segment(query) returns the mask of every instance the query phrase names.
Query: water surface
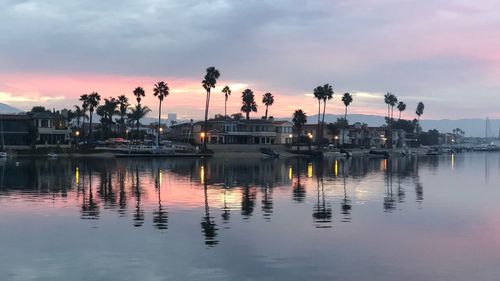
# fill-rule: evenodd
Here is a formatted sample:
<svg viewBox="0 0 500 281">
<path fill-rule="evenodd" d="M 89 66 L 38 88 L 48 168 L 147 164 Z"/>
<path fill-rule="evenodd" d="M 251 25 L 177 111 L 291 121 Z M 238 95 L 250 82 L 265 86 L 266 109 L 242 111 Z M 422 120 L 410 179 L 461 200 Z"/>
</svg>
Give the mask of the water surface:
<svg viewBox="0 0 500 281">
<path fill-rule="evenodd" d="M 312 280 L 495 280 L 500 280 L 500 154 L 464 154 L 389 160 L 356 158 L 348 160 L 330 160 L 285 159 L 281 160 L 215 159 L 121 160 L 17 159 L 0 161 L 0 280 Z"/>
</svg>

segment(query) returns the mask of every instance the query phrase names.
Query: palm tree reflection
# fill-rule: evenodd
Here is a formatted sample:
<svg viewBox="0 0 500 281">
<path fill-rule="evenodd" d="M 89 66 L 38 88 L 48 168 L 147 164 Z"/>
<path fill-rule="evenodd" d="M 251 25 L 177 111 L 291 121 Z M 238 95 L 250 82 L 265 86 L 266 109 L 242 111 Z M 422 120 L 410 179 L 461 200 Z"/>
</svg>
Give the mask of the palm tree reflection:
<svg viewBox="0 0 500 281">
<path fill-rule="evenodd" d="M 313 219 L 316 224 L 315 228 L 331 228 L 332 226 L 330 225 L 332 216 L 332 208 L 326 203 L 325 199 L 324 186 L 324 182 L 322 174 L 323 172 L 323 165 L 318 165 L 316 179 L 317 177 L 317 202 L 314 208 L 313 213 Z"/>
<path fill-rule="evenodd" d="M 83 195 L 83 200 L 81 210 L 81 218 L 84 219 L 98 219 L 100 213 L 99 206 L 95 201 L 92 188 L 92 175 L 90 170 L 88 171 L 89 185 L 88 199 L 86 195 L 85 187 L 84 186 Z"/>
<path fill-rule="evenodd" d="M 262 192 L 263 192 L 261 204 L 261 209 L 266 220 L 270 220 L 273 212 L 273 202 L 272 191 L 272 187 L 267 184 L 263 188 Z"/>
<path fill-rule="evenodd" d="M 351 202 L 347 195 L 346 182 L 346 173 L 345 169 L 346 163 L 345 161 L 342 166 L 343 184 L 344 194 L 344 198 L 341 204 L 342 216 L 343 214 L 342 222 L 350 222 L 351 220 L 351 211 L 352 207 Z"/>
<path fill-rule="evenodd" d="M 161 183 L 162 171 L 158 168 L 156 172 L 155 181 L 155 188 L 158 194 L 158 209 L 154 211 L 153 212 L 153 226 L 159 230 L 166 230 L 168 227 L 168 212 L 167 212 L 165 207 L 162 206 L 161 201 Z"/>
<path fill-rule="evenodd" d="M 134 193 L 136 200 L 135 211 L 133 217 L 133 218 L 134 224 L 133 222 L 134 227 L 141 227 L 144 223 L 144 211 L 141 207 L 141 192 L 139 175 L 139 171 L 137 166 L 136 165 L 135 176 L 135 181 L 133 181 L 133 187 Z"/>
<path fill-rule="evenodd" d="M 202 232 L 205 238 L 205 244 L 210 247 L 212 247 L 218 244 L 218 240 L 216 239 L 217 235 L 217 227 L 214 220 L 210 215 L 210 208 L 209 210 L 208 194 L 207 171 L 205 172 L 206 162 L 204 158 L 202 164 L 201 169 L 204 173 L 201 173 L 202 179 L 201 179 L 204 186 L 205 213 L 205 216 L 203 217 L 201 222 Z"/>
<path fill-rule="evenodd" d="M 303 202 L 305 200 L 306 192 L 305 188 L 303 187 L 301 183 L 300 166 L 300 157 L 297 157 L 296 159 L 297 173 L 297 180 L 295 184 L 293 186 L 293 200 L 299 203 Z"/>
</svg>

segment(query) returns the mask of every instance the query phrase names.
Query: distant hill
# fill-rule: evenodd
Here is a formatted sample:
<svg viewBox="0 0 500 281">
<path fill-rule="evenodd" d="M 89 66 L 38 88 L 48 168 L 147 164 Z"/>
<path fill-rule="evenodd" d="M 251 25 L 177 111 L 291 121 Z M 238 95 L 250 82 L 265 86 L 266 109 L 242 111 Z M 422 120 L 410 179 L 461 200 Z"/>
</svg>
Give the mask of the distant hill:
<svg viewBox="0 0 500 281">
<path fill-rule="evenodd" d="M 6 104 L 2 103 L 0 103 L 0 113 L 4 114 L 17 113 L 22 112 L 21 110 Z"/>
<path fill-rule="evenodd" d="M 450 120 L 446 119 L 434 120 L 429 120 L 425 119 L 420 121 L 424 130 L 436 129 L 443 133 L 450 132 L 455 128 L 459 128 L 466 132 L 466 136 L 479 137 L 485 137 L 486 133 L 486 119 L 464 119 Z M 385 123 L 385 117 L 383 116 L 356 114 L 351 115 L 348 115 L 348 119 L 351 124 L 357 122 L 365 123 L 371 126 L 379 126 Z M 489 122 L 490 125 L 489 136 L 497 137 L 499 135 L 500 123 L 500 119 L 490 119 Z M 329 123 L 334 122 L 344 115 L 325 114 L 325 122 Z M 308 116 L 308 122 L 317 123 L 317 115 Z"/>
</svg>

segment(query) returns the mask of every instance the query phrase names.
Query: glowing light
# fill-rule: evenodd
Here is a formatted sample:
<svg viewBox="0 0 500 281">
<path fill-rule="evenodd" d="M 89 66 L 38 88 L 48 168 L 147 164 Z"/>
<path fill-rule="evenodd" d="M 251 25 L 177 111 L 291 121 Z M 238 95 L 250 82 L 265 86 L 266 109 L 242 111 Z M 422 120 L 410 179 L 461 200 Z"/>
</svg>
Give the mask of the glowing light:
<svg viewBox="0 0 500 281">
<path fill-rule="evenodd" d="M 205 169 L 203 165 L 202 165 L 200 169 L 200 175 L 201 183 L 204 184 L 205 182 Z"/>
<path fill-rule="evenodd" d="M 313 173 L 313 167 L 312 163 L 308 163 L 307 172 L 307 177 L 310 178 L 312 177 Z"/>
<path fill-rule="evenodd" d="M 163 128 L 161 126 L 159 129 L 160 132 L 163 132 Z"/>
<path fill-rule="evenodd" d="M 451 154 L 451 169 L 454 170 L 455 168 L 455 154 L 453 154 L 455 153 Z"/>
<path fill-rule="evenodd" d="M 294 136 L 291 134 L 289 134 L 289 138 L 292 138 Z"/>
<path fill-rule="evenodd" d="M 334 175 L 337 176 L 338 176 L 339 165 L 338 164 L 338 160 L 335 160 L 334 165 Z"/>
<path fill-rule="evenodd" d="M 205 137 L 205 133 L 203 132 L 202 133 L 201 131 L 200 136 L 202 139 Z"/>
<path fill-rule="evenodd" d="M 77 187 L 79 184 L 79 169 L 80 168 L 76 167 L 75 174 L 75 181 Z"/>
<path fill-rule="evenodd" d="M 160 169 L 159 172 L 159 184 L 161 187 L 162 183 L 163 171 Z"/>
<path fill-rule="evenodd" d="M 289 166 L 289 171 L 288 176 L 289 180 L 292 180 L 293 174 L 293 172 L 292 165 Z"/>
<path fill-rule="evenodd" d="M 76 131 L 75 134 L 77 137 L 81 134 L 80 133 L 79 131 Z"/>
</svg>

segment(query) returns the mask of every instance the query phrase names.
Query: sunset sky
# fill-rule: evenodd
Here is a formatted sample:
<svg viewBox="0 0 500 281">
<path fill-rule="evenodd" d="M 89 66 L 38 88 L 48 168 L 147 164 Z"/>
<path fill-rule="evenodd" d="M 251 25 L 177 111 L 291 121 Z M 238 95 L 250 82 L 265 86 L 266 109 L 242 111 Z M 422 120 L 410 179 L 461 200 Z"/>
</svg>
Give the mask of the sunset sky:
<svg viewBox="0 0 500 281">
<path fill-rule="evenodd" d="M 177 113 L 180 119 L 201 118 L 203 114 L 204 93 L 200 83 L 207 67 L 213 65 L 220 70 L 221 76 L 212 99 L 211 114 L 223 113 L 224 101 L 220 89 L 228 83 L 234 92 L 228 103 L 228 113 L 239 112 L 241 91 L 247 87 L 254 90 L 260 106 L 262 93 L 271 92 L 276 96 L 275 105 L 269 110 L 272 116 L 289 117 L 294 109 L 302 108 L 311 115 L 315 113 L 317 104 L 311 96 L 313 87 L 326 83 L 332 83 L 337 96 L 327 109 L 328 113 L 343 113 L 340 95 L 347 91 L 354 95 L 354 102 L 350 108 L 350 113 L 384 114 L 386 110 L 382 95 L 390 90 L 408 105 L 406 115 L 413 118 L 416 105 L 421 100 L 427 105 L 423 118 L 500 117 L 500 2 L 493 0 L 470 1 L 350 0 L 325 1 L 281 0 L 266 1 L 246 0 L 223 0 L 205 1 L 183 0 L 109 0 L 105 1 L 71 0 L 42 0 L 32 1 L 2 0 L 0 6 L 0 101 L 25 110 L 36 104 L 58 109 L 76 104 L 79 95 L 97 90 L 103 97 L 125 94 L 132 98 L 132 90 L 138 86 L 145 87 L 148 96 L 145 100 L 155 114 L 158 110 L 156 100 L 152 95 L 153 84 L 162 79 L 171 87 L 171 95 L 166 100 L 163 113 Z M 262 105 L 255 117 L 263 115 Z"/>
</svg>

